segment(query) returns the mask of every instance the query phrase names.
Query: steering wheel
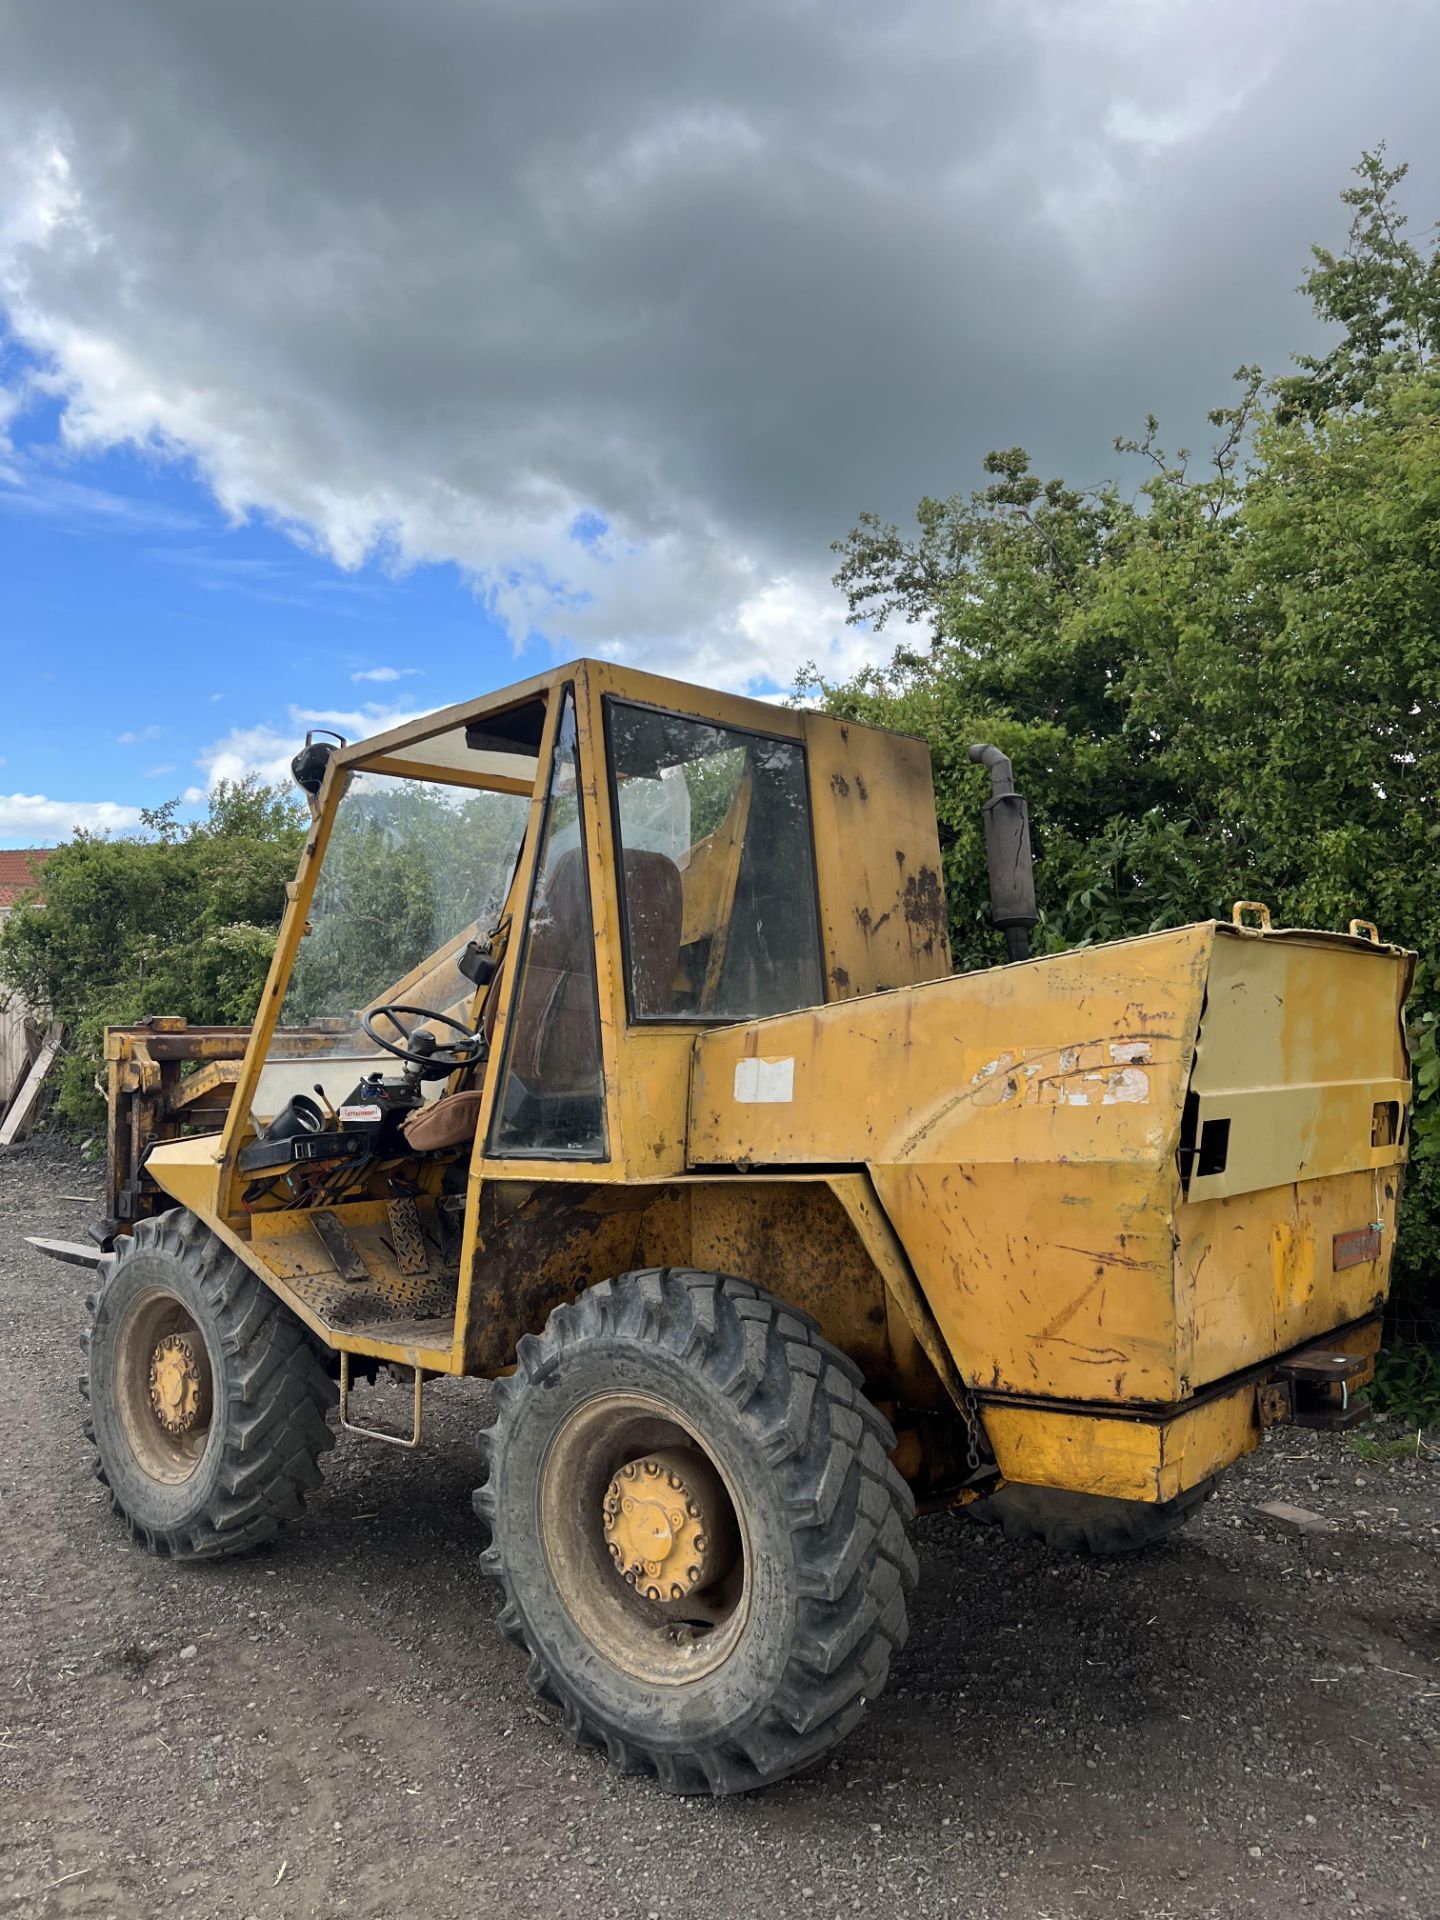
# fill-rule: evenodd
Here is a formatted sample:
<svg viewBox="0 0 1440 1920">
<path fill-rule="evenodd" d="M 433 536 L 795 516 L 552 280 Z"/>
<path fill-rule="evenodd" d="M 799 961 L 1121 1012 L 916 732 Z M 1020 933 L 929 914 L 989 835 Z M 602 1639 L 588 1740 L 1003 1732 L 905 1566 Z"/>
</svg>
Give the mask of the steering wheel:
<svg viewBox="0 0 1440 1920">
<path fill-rule="evenodd" d="M 368 1010 L 361 1016 L 361 1025 L 368 1038 L 382 1049 L 423 1070 L 423 1077 L 437 1077 L 473 1063 L 484 1047 L 483 1035 L 470 1030 L 460 1020 L 425 1007 L 402 1003 L 387 1003 Z M 410 1016 L 416 1024 L 429 1021 L 450 1028 L 461 1037 L 457 1040 L 437 1044 L 429 1034 L 418 1034 L 404 1023 L 401 1016 Z M 376 1031 L 376 1021 L 386 1019 L 399 1035 L 402 1045 Z"/>
</svg>

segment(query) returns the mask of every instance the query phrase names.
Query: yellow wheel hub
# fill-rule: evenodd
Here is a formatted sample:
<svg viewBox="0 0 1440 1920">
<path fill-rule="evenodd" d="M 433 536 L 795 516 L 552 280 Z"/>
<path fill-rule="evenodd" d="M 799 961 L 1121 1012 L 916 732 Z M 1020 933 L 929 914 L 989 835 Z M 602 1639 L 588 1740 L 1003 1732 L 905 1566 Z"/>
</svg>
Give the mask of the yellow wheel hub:
<svg viewBox="0 0 1440 1920">
<path fill-rule="evenodd" d="M 162 1337 L 154 1346 L 149 1365 L 149 1399 L 156 1418 L 167 1433 L 177 1436 L 189 1433 L 207 1416 L 206 1388 L 198 1358 L 191 1340 L 183 1333 L 171 1332 Z"/>
<path fill-rule="evenodd" d="M 649 1601 L 680 1601 L 710 1584 L 723 1569 L 721 1562 L 724 1498 L 719 1476 L 699 1452 L 679 1448 L 650 1453 L 621 1467 L 607 1486 L 603 1502 L 603 1527 L 609 1553 L 618 1574 Z"/>
</svg>

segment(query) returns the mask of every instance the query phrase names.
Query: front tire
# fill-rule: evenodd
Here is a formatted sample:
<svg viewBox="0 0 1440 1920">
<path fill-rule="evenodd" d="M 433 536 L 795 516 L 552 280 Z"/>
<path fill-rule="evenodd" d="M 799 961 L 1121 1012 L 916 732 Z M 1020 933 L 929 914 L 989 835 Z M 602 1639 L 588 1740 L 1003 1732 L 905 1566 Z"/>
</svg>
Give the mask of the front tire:
<svg viewBox="0 0 1440 1920">
<path fill-rule="evenodd" d="M 299 1319 L 192 1214 L 177 1209 L 141 1223 L 120 1246 L 90 1307 L 91 1322 L 83 1338 L 89 1364 L 80 1386 L 90 1405 L 86 1433 L 96 1447 L 95 1473 L 137 1544 L 156 1554 L 179 1559 L 215 1558 L 244 1552 L 275 1535 L 282 1521 L 298 1517 L 305 1494 L 319 1486 L 318 1457 L 335 1443 L 325 1418 L 337 1395 L 315 1343 Z"/>
<path fill-rule="evenodd" d="M 516 1374 L 500 1382 L 498 1419 L 483 1441 L 491 1475 L 474 1502 L 493 1533 L 481 1566 L 503 1586 L 502 1629 L 529 1652 L 531 1686 L 561 1710 L 577 1742 L 602 1748 L 622 1770 L 651 1773 L 670 1792 L 719 1794 L 762 1787 L 815 1761 L 846 1734 L 885 1685 L 892 1656 L 904 1643 L 916 1565 L 906 1532 L 914 1501 L 888 1457 L 895 1437 L 861 1390 L 859 1370 L 804 1316 L 739 1279 L 686 1270 L 652 1270 L 603 1283 L 553 1312 L 543 1334 L 520 1341 Z"/>
</svg>

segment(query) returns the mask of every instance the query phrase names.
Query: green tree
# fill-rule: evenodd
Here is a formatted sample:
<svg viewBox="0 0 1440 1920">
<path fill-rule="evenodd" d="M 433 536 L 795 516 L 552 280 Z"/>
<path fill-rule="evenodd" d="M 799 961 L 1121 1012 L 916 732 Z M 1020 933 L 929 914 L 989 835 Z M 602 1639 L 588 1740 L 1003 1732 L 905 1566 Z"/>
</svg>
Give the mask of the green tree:
<svg viewBox="0 0 1440 1920">
<path fill-rule="evenodd" d="M 965 758 L 971 740 L 990 737 L 1011 755 L 1035 817 L 1041 950 L 1134 933 L 1226 911 L 1235 897 L 1265 898 L 1290 924 L 1339 925 L 1361 916 L 1422 955 L 1413 1009 L 1420 1103 L 1397 1275 L 1400 1312 L 1432 1317 L 1440 1180 L 1440 1070 L 1432 1065 L 1440 998 L 1440 696 L 1440 247 L 1426 254 L 1408 241 L 1393 196 L 1405 173 L 1374 153 L 1361 158 L 1347 254 L 1318 249 L 1304 288 L 1321 316 L 1342 329 L 1334 347 L 1266 388 L 1258 368 L 1241 368 L 1237 401 L 1210 414 L 1217 441 L 1208 462 L 1164 454 L 1152 419 L 1142 439 L 1116 443 L 1148 466 L 1133 500 L 1111 487 L 1084 494 L 1033 474 L 1021 450 L 989 455 L 979 491 L 921 505 L 914 535 L 866 515 L 836 549 L 853 619 L 918 629 L 886 667 L 820 690 L 831 709 L 924 734 L 932 746 L 954 942 L 961 964 L 988 964 L 1001 954 L 988 922 L 980 812 L 986 777 Z"/>
<path fill-rule="evenodd" d="M 1338 255 L 1318 244 L 1311 250 L 1314 264 L 1301 284 L 1319 316 L 1342 331 L 1327 354 L 1295 356 L 1299 373 L 1282 377 L 1275 383 L 1280 416 L 1316 419 L 1340 409 L 1366 405 L 1388 374 L 1410 374 L 1432 363 L 1440 349 L 1440 250 L 1423 251 L 1405 236 L 1409 220 L 1396 203 L 1396 190 L 1408 174 L 1408 165 L 1386 166 L 1384 145 L 1364 153 L 1356 171 L 1356 184 L 1343 192 L 1342 200 L 1352 211 L 1346 252 Z"/>
<path fill-rule="evenodd" d="M 104 1110 L 93 1084 L 102 1067 L 104 1027 L 162 1012 L 209 1024 L 243 1024 L 252 1020 L 305 834 L 304 812 L 287 795 L 252 778 L 216 786 L 205 819 L 181 829 L 173 802 L 147 813 L 148 836 L 110 839 L 81 831 L 51 854 L 44 865 L 44 904 L 22 902 L 0 926 L 0 989 L 17 990 L 34 1009 L 66 1024 L 66 1049 L 59 1076 L 59 1111 L 78 1124 L 95 1124 Z"/>
</svg>

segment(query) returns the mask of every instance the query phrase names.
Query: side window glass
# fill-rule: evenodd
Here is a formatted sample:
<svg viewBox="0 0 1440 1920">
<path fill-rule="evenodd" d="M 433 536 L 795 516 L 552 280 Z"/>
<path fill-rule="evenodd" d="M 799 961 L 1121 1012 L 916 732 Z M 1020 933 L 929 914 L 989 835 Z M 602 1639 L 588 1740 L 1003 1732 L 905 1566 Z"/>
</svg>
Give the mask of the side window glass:
<svg viewBox="0 0 1440 1920">
<path fill-rule="evenodd" d="M 799 743 L 728 728 L 616 700 L 606 704 L 625 915 L 627 989 L 632 1020 L 746 1019 L 817 1004 L 824 998 L 805 758 Z"/>
<path fill-rule="evenodd" d="M 573 694 L 567 688 L 557 729 L 555 750 L 543 821 L 536 879 L 505 1052 L 504 1079 L 492 1126 L 490 1151 L 495 1155 L 605 1158 L 607 1151 L 603 1073 L 596 983 L 593 926 L 586 871 Z"/>
</svg>

